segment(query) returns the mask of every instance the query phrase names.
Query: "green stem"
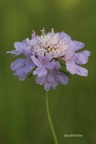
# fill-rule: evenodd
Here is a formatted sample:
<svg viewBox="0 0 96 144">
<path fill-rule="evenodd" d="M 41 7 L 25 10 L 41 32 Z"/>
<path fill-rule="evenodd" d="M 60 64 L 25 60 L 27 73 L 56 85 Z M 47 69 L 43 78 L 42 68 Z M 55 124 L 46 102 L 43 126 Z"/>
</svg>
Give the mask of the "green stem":
<svg viewBox="0 0 96 144">
<path fill-rule="evenodd" d="M 48 93 L 49 92 L 45 91 L 46 100 L 46 104 L 47 114 L 50 126 L 53 136 L 55 143 L 56 144 L 58 144 L 57 138 L 55 133 L 54 129 L 51 118 L 49 110 L 48 99 Z"/>
</svg>

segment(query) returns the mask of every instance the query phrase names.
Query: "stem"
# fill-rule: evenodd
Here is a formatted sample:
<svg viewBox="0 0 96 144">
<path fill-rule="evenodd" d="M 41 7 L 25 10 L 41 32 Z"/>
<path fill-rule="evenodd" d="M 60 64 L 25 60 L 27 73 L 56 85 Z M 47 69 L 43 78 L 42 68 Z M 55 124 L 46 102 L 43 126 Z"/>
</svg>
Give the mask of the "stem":
<svg viewBox="0 0 96 144">
<path fill-rule="evenodd" d="M 53 136 L 55 143 L 56 144 L 58 144 L 57 138 L 55 132 L 52 122 L 49 110 L 48 99 L 48 94 L 46 90 L 45 92 L 46 100 L 46 104 L 47 114 L 50 126 Z"/>
</svg>

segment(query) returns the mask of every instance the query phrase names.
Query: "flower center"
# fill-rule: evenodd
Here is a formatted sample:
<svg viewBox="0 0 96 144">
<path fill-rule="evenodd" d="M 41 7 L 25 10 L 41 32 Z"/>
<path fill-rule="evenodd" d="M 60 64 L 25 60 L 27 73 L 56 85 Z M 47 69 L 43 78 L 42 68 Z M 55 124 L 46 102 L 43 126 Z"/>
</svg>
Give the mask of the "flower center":
<svg viewBox="0 0 96 144">
<path fill-rule="evenodd" d="M 59 39 L 59 37 L 57 35 L 53 37 L 47 34 L 48 35 L 44 35 L 40 37 L 39 36 L 39 40 L 38 38 L 39 42 L 37 42 L 34 48 L 35 52 L 37 52 L 38 56 L 39 55 L 43 53 L 47 54 L 48 53 L 52 54 L 53 58 L 58 58 L 66 55 L 65 54 L 66 50 L 70 47 L 69 46 L 66 42 L 66 40 Z"/>
<path fill-rule="evenodd" d="M 46 62 L 46 60 L 42 60 L 42 63 L 45 64 Z"/>
</svg>

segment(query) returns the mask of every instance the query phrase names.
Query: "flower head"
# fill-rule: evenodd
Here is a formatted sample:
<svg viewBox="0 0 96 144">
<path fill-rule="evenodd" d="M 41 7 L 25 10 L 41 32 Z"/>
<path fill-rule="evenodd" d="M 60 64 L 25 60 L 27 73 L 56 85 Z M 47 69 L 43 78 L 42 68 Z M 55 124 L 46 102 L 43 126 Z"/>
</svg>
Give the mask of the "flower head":
<svg viewBox="0 0 96 144">
<path fill-rule="evenodd" d="M 87 50 L 86 50 L 79 52 L 75 52 L 78 50 L 83 48 L 84 46 L 83 42 L 73 41 L 70 36 L 63 32 L 61 32 L 55 33 L 53 29 L 52 30 L 52 31 L 46 34 L 45 29 L 41 30 L 41 36 L 36 35 L 35 31 L 33 31 L 31 39 L 26 39 L 21 42 L 15 42 L 14 44 L 15 50 L 13 50 L 6 53 L 10 53 L 16 56 L 20 55 L 24 55 L 24 57 L 23 58 L 19 58 L 13 62 L 12 62 L 11 66 L 10 66 L 13 71 L 15 71 L 14 76 L 18 76 L 19 78 L 19 80 L 24 80 L 29 72 L 30 73 L 33 75 L 35 75 L 35 80 L 37 84 L 44 85 L 44 89 L 48 90 L 52 88 L 53 90 L 57 86 L 59 82 L 64 85 L 68 83 L 68 73 L 67 73 L 64 71 L 66 70 L 72 74 L 77 74 L 83 76 L 87 76 L 88 74 L 88 70 L 78 65 L 79 64 L 86 64 L 88 61 L 88 57 L 90 56 L 90 52 Z M 64 63 L 65 61 L 66 69 L 62 70 L 61 64 L 63 67 Z"/>
</svg>

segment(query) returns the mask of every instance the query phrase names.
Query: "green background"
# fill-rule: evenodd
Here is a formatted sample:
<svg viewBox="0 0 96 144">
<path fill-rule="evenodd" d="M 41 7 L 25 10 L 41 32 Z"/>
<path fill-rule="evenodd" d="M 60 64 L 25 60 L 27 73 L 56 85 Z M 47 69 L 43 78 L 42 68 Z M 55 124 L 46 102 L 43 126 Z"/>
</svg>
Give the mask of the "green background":
<svg viewBox="0 0 96 144">
<path fill-rule="evenodd" d="M 96 144 L 96 75 L 96 34 L 96 0 L 0 0 L 0 144 L 54 144 L 54 142 L 48 121 L 46 111 L 45 99 L 43 87 L 35 84 L 33 76 L 29 80 L 28 76 L 25 81 L 22 82 L 18 80 L 18 77 L 14 77 L 10 67 L 11 62 L 15 60 L 16 58 L 10 55 L 6 55 L 6 51 L 14 49 L 13 44 L 17 41 L 21 41 L 27 37 L 31 38 L 32 28 L 40 35 L 40 30 L 44 27 L 48 33 L 52 27 L 57 32 L 63 31 L 67 33 L 75 40 L 81 41 L 85 43 L 85 48 L 83 49 L 88 49 L 91 53 L 88 64 L 84 65 L 89 71 L 89 77 L 82 77 L 75 75 L 69 79 L 68 85 L 58 85 L 55 90 L 49 90 L 49 105 L 53 123 L 59 143 L 60 144 Z M 83 134 L 83 138 L 64 138 L 64 134 Z"/>
</svg>

